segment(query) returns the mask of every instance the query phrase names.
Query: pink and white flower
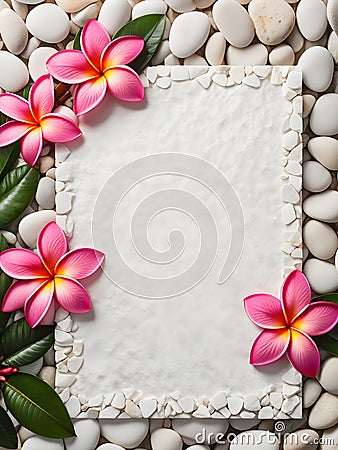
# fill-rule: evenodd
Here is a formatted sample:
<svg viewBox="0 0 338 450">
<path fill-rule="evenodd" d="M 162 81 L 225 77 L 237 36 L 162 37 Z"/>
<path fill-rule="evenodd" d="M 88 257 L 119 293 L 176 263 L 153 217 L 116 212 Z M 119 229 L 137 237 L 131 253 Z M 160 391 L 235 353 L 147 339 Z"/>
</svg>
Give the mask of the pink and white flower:
<svg viewBox="0 0 338 450">
<path fill-rule="evenodd" d="M 38 254 L 26 249 L 13 248 L 3 251 L 0 255 L 0 268 L 9 276 L 16 279 L 5 295 L 2 306 L 3 312 L 11 312 L 24 307 L 25 316 L 29 325 L 34 328 L 44 320 L 53 318 L 55 313 L 55 302 L 70 313 L 85 313 L 91 310 L 91 301 L 88 293 L 79 281 L 92 275 L 100 266 L 104 259 L 104 253 L 90 248 L 84 248 L 68 251 L 68 244 L 65 234 L 56 223 L 51 222 L 42 229 L 38 239 Z"/>
<path fill-rule="evenodd" d="M 282 287 L 281 300 L 269 294 L 254 294 L 244 299 L 245 310 L 251 321 L 263 330 L 254 343 L 251 350 L 250 359 L 251 364 L 257 366 L 269 364 L 278 360 L 285 354 L 296 369 L 305 376 L 315 377 L 320 367 L 320 356 L 317 346 L 310 336 L 316 336 L 328 333 L 338 322 L 338 305 L 328 302 L 320 301 L 311 303 L 311 290 L 307 279 L 301 272 L 296 270 L 287 277 Z"/>
<path fill-rule="evenodd" d="M 144 88 L 140 79 L 136 72 L 126 65 L 132 61 L 140 54 L 144 47 L 144 40 L 136 36 L 125 36 L 112 41 L 108 33 L 102 24 L 95 20 L 90 20 L 85 26 L 81 34 L 81 45 L 82 51 L 76 50 L 63 50 L 50 57 L 47 63 L 48 70 L 55 78 L 63 82 L 77 85 L 74 92 L 74 110 L 77 115 L 87 113 L 101 103 L 108 91 L 116 98 L 124 101 L 135 102 L 143 100 L 144 96 Z"/>
<path fill-rule="evenodd" d="M 58 143 L 71 141 L 82 135 L 81 131 L 75 123 L 70 119 L 64 116 L 52 112 L 54 105 L 54 87 L 51 75 L 43 75 L 34 83 L 30 91 L 29 100 L 27 101 L 19 96 L 11 93 L 0 94 L 0 111 L 14 120 L 9 121 L 0 127 L 0 147 L 6 146 L 20 139 L 21 139 L 21 153 L 23 158 L 29 165 L 34 166 L 41 153 L 44 139 L 50 142 L 56 142 Z"/>
</svg>

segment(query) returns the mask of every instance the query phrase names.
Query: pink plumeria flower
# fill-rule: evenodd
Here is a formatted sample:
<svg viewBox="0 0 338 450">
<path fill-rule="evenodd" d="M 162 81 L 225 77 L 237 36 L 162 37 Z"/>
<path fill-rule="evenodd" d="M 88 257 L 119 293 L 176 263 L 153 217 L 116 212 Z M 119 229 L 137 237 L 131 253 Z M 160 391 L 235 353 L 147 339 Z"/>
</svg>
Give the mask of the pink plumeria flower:
<svg viewBox="0 0 338 450">
<path fill-rule="evenodd" d="M 311 290 L 307 279 L 300 271 L 296 270 L 287 277 L 282 287 L 281 300 L 269 294 L 255 294 L 244 299 L 245 311 L 253 323 L 264 330 L 256 339 L 251 350 L 250 363 L 256 366 L 266 365 L 277 361 L 285 354 L 296 369 L 305 376 L 315 378 L 320 366 L 320 355 L 316 345 L 310 336 L 316 336 L 325 334 L 335 327 L 338 321 L 338 305 L 328 302 L 319 301 L 310 304 L 311 298 Z"/>
<path fill-rule="evenodd" d="M 50 142 L 56 142 L 58 143 L 71 141 L 82 135 L 81 131 L 75 123 L 70 119 L 64 116 L 52 112 L 54 105 L 54 87 L 51 75 L 43 75 L 35 82 L 31 88 L 28 101 L 15 94 L 8 93 L 0 94 L 0 111 L 14 120 L 9 121 L 0 127 L 0 147 L 3 147 L 21 139 L 21 151 L 23 159 L 30 165 L 34 166 L 41 153 L 44 139 Z"/>
<path fill-rule="evenodd" d="M 115 97 L 121 100 L 132 102 L 142 101 L 144 97 L 144 87 L 137 73 L 126 65 L 139 55 L 144 47 L 144 40 L 136 36 L 125 36 L 112 41 L 104 26 L 95 20 L 90 20 L 85 26 L 81 34 L 81 45 L 82 51 L 76 50 L 63 50 L 50 57 L 47 63 L 48 70 L 55 78 L 63 82 L 77 85 L 74 92 L 74 110 L 77 115 L 81 115 L 95 108 L 105 97 L 107 90 Z"/>
<path fill-rule="evenodd" d="M 99 268 L 105 256 L 102 252 L 88 248 L 75 249 L 69 252 L 66 236 L 59 226 L 55 222 L 51 222 L 43 228 L 38 238 L 38 254 L 26 249 L 13 248 L 3 251 L 0 255 L 0 268 L 9 276 L 16 279 L 5 295 L 2 306 L 3 312 L 11 312 L 24 307 L 25 316 L 29 325 L 33 328 L 42 322 L 46 317 L 53 318 L 55 313 L 55 301 L 63 308 L 72 313 L 85 313 L 91 310 L 91 303 L 89 295 L 85 288 L 78 281 L 90 276 Z"/>
</svg>

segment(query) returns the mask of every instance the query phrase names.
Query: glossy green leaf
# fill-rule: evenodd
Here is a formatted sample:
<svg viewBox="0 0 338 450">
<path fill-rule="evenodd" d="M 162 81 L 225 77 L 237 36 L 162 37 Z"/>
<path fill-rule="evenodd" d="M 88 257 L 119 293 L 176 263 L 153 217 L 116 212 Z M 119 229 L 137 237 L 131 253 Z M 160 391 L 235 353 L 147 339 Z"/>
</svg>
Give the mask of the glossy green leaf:
<svg viewBox="0 0 338 450">
<path fill-rule="evenodd" d="M 19 156 L 20 152 L 20 144 L 21 143 L 17 142 L 13 144 L 5 147 L 0 148 L 0 180 L 2 180 L 6 174 L 10 171 L 16 162 Z"/>
<path fill-rule="evenodd" d="M 50 326 L 40 326 L 33 329 L 28 325 L 25 319 L 18 320 L 4 330 L 0 338 L 0 353 L 6 360 L 1 364 L 16 367 L 20 367 L 34 362 L 44 355 L 52 345 L 54 341 L 54 327 Z"/>
<path fill-rule="evenodd" d="M 30 91 L 32 86 L 33 85 L 29 84 L 28 85 L 23 88 L 23 89 L 18 92 L 17 91 L 17 95 L 21 96 L 22 97 L 27 100 L 28 100 Z"/>
<path fill-rule="evenodd" d="M 164 33 L 165 25 L 165 16 L 157 14 L 151 14 L 136 18 L 125 25 L 115 34 L 114 39 L 123 36 L 138 36 L 143 38 L 145 42 L 145 46 L 142 52 L 130 65 L 136 72 L 140 73 L 149 65 L 161 42 Z"/>
<path fill-rule="evenodd" d="M 314 299 L 313 300 L 314 302 L 319 301 L 325 301 L 334 303 L 338 304 L 338 293 L 328 293 L 330 294 L 325 294 L 321 296 L 317 297 Z"/>
<path fill-rule="evenodd" d="M 2 125 L 6 122 L 7 118 L 6 115 L 1 112 L 0 113 L 0 125 Z"/>
<path fill-rule="evenodd" d="M 10 313 L 6 313 L 2 312 L 2 305 L 3 299 L 8 289 L 12 282 L 12 279 L 9 277 L 4 273 L 3 273 L 0 268 L 0 334 L 1 334 L 7 323 L 9 319 L 10 315 Z M 0 235 L 0 253 L 8 248 L 8 246 L 7 242 L 1 233 Z M 1 352 L 0 355 L 1 357 Z"/>
<path fill-rule="evenodd" d="M 81 50 L 81 36 L 83 27 L 77 33 L 74 39 L 73 45 L 73 49 L 76 50 Z"/>
<path fill-rule="evenodd" d="M 37 188 L 40 176 L 38 170 L 27 165 L 23 165 L 9 172 L 0 183 L 0 227 L 7 225 L 13 221 L 23 212 L 33 199 Z"/>
<path fill-rule="evenodd" d="M 8 378 L 6 382 L 3 386 L 3 393 L 6 405 L 12 414 L 20 424 L 35 433 L 46 437 L 60 439 L 74 436 L 75 432 L 69 415 L 65 407 L 60 398 L 50 386 L 39 378 L 29 374 L 21 373 L 17 373 Z"/>
<path fill-rule="evenodd" d="M 17 449 L 18 444 L 18 440 L 16 431 L 14 426 L 9 416 L 5 410 L 0 406 L 0 446 L 5 448 L 12 449 Z"/>
<path fill-rule="evenodd" d="M 338 356 L 338 339 L 336 339 L 332 336 L 329 334 L 327 334 L 322 336 L 318 336 L 313 338 L 319 347 L 324 350 L 336 356 Z"/>
</svg>

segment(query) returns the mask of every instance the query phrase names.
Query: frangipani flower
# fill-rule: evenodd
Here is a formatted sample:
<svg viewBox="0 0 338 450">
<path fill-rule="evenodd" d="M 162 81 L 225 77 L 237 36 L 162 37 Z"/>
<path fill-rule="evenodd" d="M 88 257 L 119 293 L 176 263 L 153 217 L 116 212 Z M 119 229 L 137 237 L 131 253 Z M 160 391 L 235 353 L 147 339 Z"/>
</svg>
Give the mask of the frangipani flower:
<svg viewBox="0 0 338 450">
<path fill-rule="evenodd" d="M 136 36 L 125 36 L 112 41 L 104 26 L 95 20 L 91 20 L 84 26 L 81 36 L 81 45 L 82 51 L 76 50 L 63 50 L 50 57 L 47 63 L 48 70 L 55 78 L 63 82 L 77 85 L 74 92 L 74 110 L 77 115 L 83 114 L 95 108 L 105 97 L 107 90 L 115 97 L 121 100 L 132 102 L 141 101 L 144 97 L 144 88 L 140 79 L 136 72 L 126 65 L 132 61 L 140 54 L 144 46 L 144 40 Z"/>
<path fill-rule="evenodd" d="M 25 316 L 29 325 L 34 328 L 47 317 L 54 317 L 55 309 L 55 301 L 63 308 L 72 313 L 85 313 L 91 310 L 91 301 L 88 293 L 78 280 L 86 278 L 93 274 L 100 267 L 105 255 L 99 251 L 88 248 L 75 249 L 69 252 L 66 236 L 59 226 L 55 222 L 51 222 L 42 229 L 38 239 L 38 254 L 26 249 L 13 248 L 3 251 L 0 255 L 0 267 L 9 276 L 16 279 L 5 295 L 2 306 L 3 312 L 11 312 L 24 307 Z"/>
<path fill-rule="evenodd" d="M 30 165 L 34 166 L 41 153 L 44 139 L 50 142 L 68 142 L 82 135 L 81 131 L 72 120 L 64 116 L 52 112 L 54 105 L 54 87 L 51 75 L 43 75 L 35 82 L 31 88 L 28 101 L 15 94 L 8 93 L 0 94 L 0 111 L 14 120 L 9 121 L 0 127 L 0 147 L 3 147 L 21 139 L 21 151 L 23 159 Z"/>
<path fill-rule="evenodd" d="M 316 336 L 328 333 L 338 323 L 338 305 L 328 302 L 319 301 L 310 304 L 311 298 L 311 292 L 309 284 L 306 278 L 301 272 L 296 270 L 287 277 L 282 287 L 281 296 L 282 300 L 268 294 L 255 294 L 244 299 L 245 310 L 251 321 L 263 330 L 254 343 L 251 350 L 250 363 L 257 366 L 269 364 L 278 360 L 286 353 L 292 365 L 305 376 L 315 377 L 318 372 L 320 364 L 320 355 L 316 345 L 310 336 Z"/>
</svg>

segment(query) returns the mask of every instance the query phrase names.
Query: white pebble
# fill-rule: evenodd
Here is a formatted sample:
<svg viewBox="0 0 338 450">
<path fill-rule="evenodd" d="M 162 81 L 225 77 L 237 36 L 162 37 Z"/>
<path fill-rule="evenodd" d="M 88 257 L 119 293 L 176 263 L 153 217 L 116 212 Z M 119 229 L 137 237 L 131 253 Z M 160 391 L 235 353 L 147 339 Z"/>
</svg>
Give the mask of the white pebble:
<svg viewBox="0 0 338 450">
<path fill-rule="evenodd" d="M 226 55 L 226 60 L 228 65 L 236 66 L 257 65 L 264 65 L 267 63 L 268 55 L 268 49 L 262 44 L 258 43 L 249 46 L 245 48 L 238 48 L 233 46 L 229 46 Z"/>
<path fill-rule="evenodd" d="M 226 41 L 221 32 L 215 32 L 209 39 L 206 45 L 205 51 L 205 55 L 207 60 L 210 65 L 221 65 L 223 61 L 225 54 L 226 45 Z"/>
<path fill-rule="evenodd" d="M 302 48 L 304 44 L 304 38 L 300 32 L 297 26 L 298 25 L 295 25 L 293 30 L 289 37 L 287 38 L 286 43 L 290 45 L 293 49 L 295 53 L 298 53 Z"/>
<path fill-rule="evenodd" d="M 64 105 L 60 105 L 54 109 L 54 113 L 56 113 L 64 116 L 71 119 L 72 120 L 77 124 L 79 123 L 79 119 L 78 116 L 75 115 L 74 111 L 70 108 Z"/>
<path fill-rule="evenodd" d="M 338 242 L 337 235 L 333 229 L 327 224 L 314 220 L 310 220 L 304 225 L 303 230 L 303 236 L 304 242 L 308 249 L 312 254 L 314 256 L 321 259 L 326 260 L 334 256 L 336 252 L 338 246 Z"/>
<path fill-rule="evenodd" d="M 74 420 L 74 426 L 76 434 L 76 437 L 72 438 L 68 438 L 64 440 L 67 450 L 93 450 L 97 446 L 100 436 L 100 428 L 97 420 L 89 419 L 85 419 L 81 420 Z"/>
<path fill-rule="evenodd" d="M 16 56 L 6 51 L 0 51 L 0 87 L 6 91 L 11 92 L 16 92 L 25 87 L 28 83 L 29 79 L 29 75 L 28 70 L 25 64 Z"/>
<path fill-rule="evenodd" d="M 190 12 L 179 15 L 172 24 L 169 37 L 169 43 L 171 51 L 173 54 L 180 58 L 187 58 L 196 52 L 205 42 L 209 34 L 210 26 L 210 22 L 208 16 L 202 12 Z M 151 3 L 156 2 L 154 1 L 156 0 L 148 2 Z M 190 33 L 186 33 L 188 29 Z"/>
<path fill-rule="evenodd" d="M 111 36 L 112 36 L 124 25 L 129 21 L 131 13 L 131 9 L 129 4 L 127 0 L 106 0 L 103 4 L 98 17 L 98 21 L 102 23 L 105 27 Z"/>
<path fill-rule="evenodd" d="M 330 186 L 332 181 L 332 177 L 329 171 L 322 166 L 322 165 L 315 161 L 306 161 L 303 166 L 303 187 L 311 192 L 322 192 Z"/>
<path fill-rule="evenodd" d="M 11 232 L 6 230 L 5 230 L 0 230 L 0 232 L 3 236 L 7 242 L 9 244 L 14 246 L 17 241 L 16 235 Z"/>
<path fill-rule="evenodd" d="M 43 366 L 43 356 L 36 361 L 30 364 L 23 366 L 20 367 L 20 372 L 22 372 L 29 373 L 33 375 L 37 375 L 39 373 Z"/>
<path fill-rule="evenodd" d="M 322 92 L 326 91 L 329 87 L 332 81 L 334 72 L 334 61 L 329 51 L 325 47 L 314 46 L 305 51 L 301 56 L 298 63 L 302 70 L 303 74 L 303 81 L 306 86 L 313 91 Z"/>
<path fill-rule="evenodd" d="M 121 446 L 109 443 L 105 443 L 96 448 L 98 449 L 96 450 L 124 450 Z M 145 450 L 143 449 L 135 449 L 138 450 Z"/>
<path fill-rule="evenodd" d="M 134 7 L 132 11 L 132 19 L 134 19 L 138 17 L 150 14 L 165 14 L 167 10 L 167 4 L 162 0 L 152 0 L 150 1 L 144 1 L 137 3 Z"/>
<path fill-rule="evenodd" d="M 314 379 L 309 379 L 305 381 L 303 388 L 303 406 L 304 408 L 308 408 L 312 406 L 318 399 L 322 391 L 322 388 L 318 381 Z"/>
<path fill-rule="evenodd" d="M 61 8 L 54 4 L 48 3 L 37 6 L 28 13 L 26 21 L 27 27 L 31 34 L 46 43 L 59 43 L 67 37 L 70 30 L 70 25 L 68 16 Z"/>
<path fill-rule="evenodd" d="M 322 442 L 326 442 L 320 446 L 320 450 L 337 450 L 338 436 L 338 426 L 336 426 L 323 431 Z"/>
<path fill-rule="evenodd" d="M 298 5 L 296 13 L 298 26 L 300 31 L 305 38 L 310 41 L 316 41 L 320 39 L 325 32 L 327 25 L 327 16 L 325 3 L 321 0 L 302 0 Z"/>
<path fill-rule="evenodd" d="M 24 20 L 26 19 L 28 12 L 28 7 L 27 5 L 16 0 L 11 0 L 12 7 L 15 12 Z"/>
<path fill-rule="evenodd" d="M 307 277 L 313 291 L 320 295 L 329 293 L 334 292 L 338 289 L 338 273 L 334 265 L 325 261 L 320 260 L 312 258 L 306 261 L 304 267 L 304 273 L 306 277 Z"/>
<path fill-rule="evenodd" d="M 271 65 L 293 65 L 293 64 L 295 60 L 295 55 L 293 50 L 291 46 L 286 44 L 281 44 L 272 49 L 272 50 L 269 55 L 269 60 Z"/>
<path fill-rule="evenodd" d="M 104 420 L 100 420 L 101 434 L 109 441 L 115 444 L 120 445 L 127 448 L 132 448 L 136 447 L 142 443 L 146 436 L 149 428 L 149 424 L 147 419 L 141 419 L 137 420 L 131 419 L 125 420 L 123 419 L 114 421 L 106 419 L 102 419 Z"/>
<path fill-rule="evenodd" d="M 54 389 L 55 387 L 55 377 L 56 371 L 55 367 L 49 366 L 45 366 L 44 368 L 43 366 L 38 375 L 39 375 L 40 378 L 48 384 Z"/>
<path fill-rule="evenodd" d="M 56 0 L 56 4 L 62 8 L 65 11 L 69 13 L 73 13 L 74 12 L 79 11 L 84 8 L 90 4 L 95 2 L 95 0 Z"/>
<path fill-rule="evenodd" d="M 28 32 L 25 24 L 21 17 L 17 13 L 10 9 L 6 8 L 0 12 L 0 33 L 3 41 L 8 51 L 16 55 L 20 54 L 25 48 L 27 44 L 28 40 Z M 13 32 L 15 29 L 15 33 Z"/>
<path fill-rule="evenodd" d="M 328 0 L 327 5 L 327 15 L 329 23 L 337 35 L 338 33 L 338 4 L 337 0 Z"/>
<path fill-rule="evenodd" d="M 36 248 L 38 235 L 44 226 L 51 221 L 55 221 L 56 217 L 55 211 L 49 210 L 51 211 L 45 210 L 47 211 L 41 211 L 35 212 L 26 216 L 20 221 L 18 229 L 19 233 L 21 237 L 28 247 L 32 248 Z"/>
<path fill-rule="evenodd" d="M 330 93 L 322 96 L 318 99 L 312 111 L 310 118 L 310 127 L 313 132 L 318 135 L 323 136 L 332 136 L 338 134 L 338 123 L 337 119 L 338 115 L 338 94 L 334 93 Z"/>
<path fill-rule="evenodd" d="M 309 426 L 312 428 L 321 429 L 325 429 L 334 426 L 338 423 L 338 397 L 328 393 L 323 393 L 310 412 L 309 421 Z"/>
<path fill-rule="evenodd" d="M 338 37 L 334 31 L 332 31 L 330 35 L 328 40 L 327 47 L 334 60 L 337 65 L 338 61 Z"/>
<path fill-rule="evenodd" d="M 39 47 L 31 53 L 30 58 L 29 56 L 28 66 L 31 77 L 35 81 L 41 76 L 48 73 L 46 65 L 47 60 L 58 51 L 51 47 Z"/>
<path fill-rule="evenodd" d="M 325 167 L 331 170 L 338 170 L 338 142 L 335 138 L 323 136 L 319 137 L 315 137 L 309 140 L 308 145 L 308 149 L 311 155 Z"/>
<path fill-rule="evenodd" d="M 55 206 L 55 181 L 47 177 L 45 177 L 40 179 L 37 190 L 36 195 L 36 200 L 39 205 L 44 209 L 53 209 Z"/>
<path fill-rule="evenodd" d="M 196 5 L 198 9 L 204 9 L 208 8 L 214 4 L 216 0 L 195 0 Z"/>
<path fill-rule="evenodd" d="M 178 13 L 181 13 L 190 12 L 196 9 L 196 5 L 194 1 L 192 0 L 166 0 L 167 5 L 173 10 Z"/>
<path fill-rule="evenodd" d="M 182 440 L 180 436 L 176 431 L 169 429 L 163 428 L 159 428 L 152 433 L 150 438 L 152 447 L 153 450 L 182 450 L 183 444 Z"/>
<path fill-rule="evenodd" d="M 192 441 L 191 444 L 196 441 L 196 436 L 201 433 L 203 438 L 204 429 L 206 438 L 207 440 L 210 435 L 211 439 L 210 445 L 211 444 L 215 443 L 215 436 L 218 434 L 224 434 L 228 431 L 229 424 L 227 420 L 217 419 L 174 419 L 172 422 L 172 426 L 175 431 L 180 434 L 183 440 L 188 440 Z"/>
<path fill-rule="evenodd" d="M 301 429 L 294 432 L 285 436 L 284 445 L 283 450 L 307 450 L 316 449 L 318 445 L 319 439 L 319 435 L 316 431 L 309 429 Z"/>
<path fill-rule="evenodd" d="M 267 45 L 277 45 L 284 41 L 291 33 L 295 24 L 295 15 L 291 6 L 283 0 L 252 0 L 249 5 L 248 9 L 250 16 L 253 20 L 257 37 L 263 43 Z"/>
<path fill-rule="evenodd" d="M 64 448 L 63 444 L 61 440 L 50 439 L 38 436 L 33 436 L 26 440 L 23 445 L 22 450 L 64 450 Z"/>
<path fill-rule="evenodd" d="M 100 1 L 97 1 L 97 2 L 87 6 L 87 7 L 77 12 L 71 14 L 71 19 L 74 23 L 80 27 L 83 27 L 89 20 L 93 19 L 97 19 L 100 10 L 102 5 Z"/>
<path fill-rule="evenodd" d="M 320 373 L 318 377 L 318 381 L 325 390 L 331 394 L 338 395 L 338 379 L 337 375 L 338 371 L 338 357 L 332 357 L 323 362 Z"/>
<path fill-rule="evenodd" d="M 314 194 L 308 197 L 304 200 L 303 207 L 305 213 L 309 216 L 315 219 L 330 223 L 334 223 L 338 221 L 338 192 L 333 190 L 328 190 L 318 194 Z"/>
<path fill-rule="evenodd" d="M 261 430 L 250 430 L 252 431 L 247 431 L 236 436 L 229 446 L 230 450 L 246 450 L 250 447 L 250 450 L 262 450 L 260 449 L 269 450 L 279 450 L 279 444 L 277 436 L 269 432 Z"/>
<path fill-rule="evenodd" d="M 245 8 L 239 4 L 236 0 L 217 0 L 213 7 L 212 14 L 215 22 L 218 28 L 228 42 L 232 45 L 241 48 L 248 46 L 252 41 L 254 37 L 254 30 L 252 22 Z"/>
<path fill-rule="evenodd" d="M 33 36 L 29 40 L 26 47 L 22 53 L 21 52 L 21 57 L 25 59 L 29 59 L 30 56 L 33 51 L 38 48 L 40 44 L 40 40 Z"/>
</svg>

